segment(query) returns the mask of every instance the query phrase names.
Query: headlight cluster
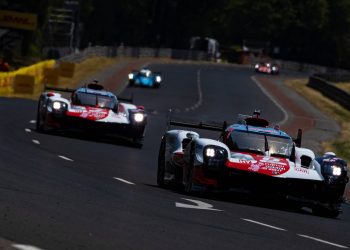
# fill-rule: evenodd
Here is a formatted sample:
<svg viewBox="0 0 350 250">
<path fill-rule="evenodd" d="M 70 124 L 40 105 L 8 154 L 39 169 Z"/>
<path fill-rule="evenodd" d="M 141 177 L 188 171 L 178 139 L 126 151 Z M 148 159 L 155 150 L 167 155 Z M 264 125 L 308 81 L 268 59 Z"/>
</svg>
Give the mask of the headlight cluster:
<svg viewBox="0 0 350 250">
<path fill-rule="evenodd" d="M 258 69 L 259 68 L 259 64 L 256 64 L 255 67 L 255 69 Z"/>
<path fill-rule="evenodd" d="M 156 79 L 156 82 L 160 83 L 162 79 L 161 76 L 156 76 L 155 81 Z"/>
<path fill-rule="evenodd" d="M 223 148 L 218 146 L 211 145 L 204 148 L 203 155 L 205 166 L 208 170 L 215 171 L 217 171 L 223 167 L 227 158 L 227 153 L 226 149 Z"/>
<path fill-rule="evenodd" d="M 129 80 L 132 80 L 134 78 L 134 74 L 131 73 L 129 74 L 128 75 Z"/>
<path fill-rule="evenodd" d="M 135 121 L 139 123 L 143 122 L 145 118 L 144 114 L 142 113 L 135 113 L 133 116 Z"/>
<path fill-rule="evenodd" d="M 340 176 L 342 173 L 342 168 L 339 166 L 334 165 L 330 167 L 332 168 L 332 174 L 335 176 Z"/>
<path fill-rule="evenodd" d="M 62 111 L 67 109 L 67 104 L 63 102 L 57 101 L 53 101 L 51 107 L 49 105 L 48 110 L 50 111 L 54 110 L 55 111 Z"/>
</svg>

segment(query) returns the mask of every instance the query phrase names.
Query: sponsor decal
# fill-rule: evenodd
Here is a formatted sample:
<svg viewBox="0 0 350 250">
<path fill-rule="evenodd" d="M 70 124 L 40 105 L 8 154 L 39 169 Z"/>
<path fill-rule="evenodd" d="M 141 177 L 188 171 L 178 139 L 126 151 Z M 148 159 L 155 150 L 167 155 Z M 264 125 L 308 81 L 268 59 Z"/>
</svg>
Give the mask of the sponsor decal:
<svg viewBox="0 0 350 250">
<path fill-rule="evenodd" d="M 286 173 L 290 168 L 289 164 L 287 159 L 282 158 L 270 157 L 260 155 L 250 154 L 244 154 L 232 153 L 231 158 L 226 164 L 227 167 L 242 170 L 273 176 L 276 175 L 280 175 Z M 240 155 L 245 155 L 244 157 Z"/>
<path fill-rule="evenodd" d="M 37 16 L 36 14 L 26 13 L 11 11 L 0 10 L 0 26 L 2 27 L 18 29 L 29 30 L 36 30 L 37 26 Z"/>
<path fill-rule="evenodd" d="M 309 170 L 304 168 L 298 167 L 296 167 L 295 170 L 297 172 L 305 174 L 309 174 Z"/>
<path fill-rule="evenodd" d="M 109 110 L 107 109 L 96 108 L 90 107 L 78 108 L 77 110 L 74 106 L 74 108 L 67 111 L 67 116 L 78 117 L 90 120 L 94 120 L 94 121 L 103 119 L 107 117 L 109 113 Z"/>
</svg>

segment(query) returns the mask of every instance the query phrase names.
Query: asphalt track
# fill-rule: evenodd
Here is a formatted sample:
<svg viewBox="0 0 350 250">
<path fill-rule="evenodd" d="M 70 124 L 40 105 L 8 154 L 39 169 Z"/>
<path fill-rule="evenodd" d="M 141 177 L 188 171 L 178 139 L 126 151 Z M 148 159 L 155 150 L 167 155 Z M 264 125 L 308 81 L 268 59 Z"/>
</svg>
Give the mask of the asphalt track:
<svg viewBox="0 0 350 250">
<path fill-rule="evenodd" d="M 257 86 L 251 79 L 252 71 L 249 69 L 221 66 L 179 64 L 151 65 L 152 69 L 163 72 L 164 84 L 160 89 L 128 88 L 122 95 L 133 93 L 136 104 L 144 105 L 149 113 L 149 122 L 144 146 L 141 150 L 119 140 L 101 140 L 36 133 L 35 129 L 36 101 L 0 98 L 0 111 L 2 118 L 0 122 L 0 239 L 8 244 L 8 249 L 70 249 L 74 250 L 87 249 L 334 249 L 350 247 L 350 205 L 344 205 L 344 212 L 337 220 L 314 216 L 307 210 L 295 211 L 278 206 L 269 206 L 269 202 L 256 202 L 241 196 L 187 196 L 180 192 L 157 188 L 156 181 L 157 155 L 161 136 L 165 129 L 167 111 L 171 107 L 175 116 L 182 119 L 212 121 L 235 120 L 238 113 L 249 114 L 258 107 L 266 117 L 276 124 L 284 119 L 283 113 Z M 216 133 L 203 131 L 201 135 L 215 137 Z M 24 244 L 27 248 L 16 246 L 12 244 Z M 198 204 L 202 209 L 193 208 Z"/>
</svg>

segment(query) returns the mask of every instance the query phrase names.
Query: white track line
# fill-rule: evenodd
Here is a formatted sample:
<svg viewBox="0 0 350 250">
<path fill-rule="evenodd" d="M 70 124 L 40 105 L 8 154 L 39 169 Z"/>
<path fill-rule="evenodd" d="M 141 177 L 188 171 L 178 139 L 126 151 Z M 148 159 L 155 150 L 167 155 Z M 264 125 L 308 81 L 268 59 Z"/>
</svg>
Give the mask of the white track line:
<svg viewBox="0 0 350 250">
<path fill-rule="evenodd" d="M 58 157 L 67 161 L 69 161 L 73 162 L 73 160 L 67 157 L 60 155 L 58 155 Z"/>
<path fill-rule="evenodd" d="M 40 145 L 40 142 L 38 140 L 34 140 L 33 138 L 32 142 L 35 144 Z"/>
<path fill-rule="evenodd" d="M 25 128 L 25 132 L 30 133 L 31 131 L 31 129 Z"/>
<path fill-rule="evenodd" d="M 113 177 L 113 179 L 115 179 L 121 182 L 131 185 L 135 185 L 135 183 L 133 183 L 121 178 Z"/>
<path fill-rule="evenodd" d="M 266 90 L 256 78 L 257 77 L 253 76 L 251 78 L 261 90 L 278 108 L 282 111 L 284 115 L 284 119 L 281 121 L 277 123 L 280 125 L 282 125 L 287 122 L 288 118 L 288 114 L 287 112 L 279 102 Z"/>
<path fill-rule="evenodd" d="M 330 245 L 340 248 L 346 249 L 349 247 L 341 245 L 337 244 L 327 241 L 313 237 L 307 235 L 299 234 L 298 235 L 298 236 L 313 240 L 319 242 Z"/>
<path fill-rule="evenodd" d="M 43 249 L 33 246 L 29 245 L 17 244 L 12 244 L 12 247 L 20 250 L 43 250 Z"/>
<path fill-rule="evenodd" d="M 260 222 L 248 219 L 242 218 L 241 218 L 242 220 L 256 224 L 270 228 L 281 231 L 288 231 L 285 229 L 281 228 L 270 225 Z"/>
<path fill-rule="evenodd" d="M 30 120 L 29 123 L 34 124 L 36 123 L 36 120 Z"/>
</svg>

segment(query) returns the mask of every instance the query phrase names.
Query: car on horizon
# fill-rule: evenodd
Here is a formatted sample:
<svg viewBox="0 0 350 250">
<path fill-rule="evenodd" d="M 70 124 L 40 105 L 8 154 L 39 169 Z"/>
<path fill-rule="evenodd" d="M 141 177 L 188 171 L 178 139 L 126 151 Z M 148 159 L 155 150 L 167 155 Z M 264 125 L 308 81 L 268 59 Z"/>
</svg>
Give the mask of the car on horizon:
<svg viewBox="0 0 350 250">
<path fill-rule="evenodd" d="M 141 147 L 143 142 L 147 120 L 147 114 L 142 106 L 137 106 L 131 103 L 123 102 L 120 100 L 131 101 L 130 100 L 119 98 L 110 91 L 105 90 L 103 86 L 96 83 L 90 83 L 76 89 L 70 89 L 51 87 L 46 87 L 46 91 L 41 94 L 38 102 L 36 126 L 38 131 L 47 132 L 70 131 L 78 131 L 85 132 L 89 135 L 102 135 L 122 137 L 131 139 L 134 144 Z M 71 93 L 70 98 L 65 98 L 60 92 L 67 92 Z"/>
<path fill-rule="evenodd" d="M 135 70 L 128 74 L 129 84 L 129 86 L 136 86 L 145 87 L 158 88 L 160 87 L 163 79 L 162 78 L 161 74 L 158 72 L 152 72 L 150 69 L 144 68 L 138 71 Z"/>
<path fill-rule="evenodd" d="M 159 186 L 164 187 L 174 186 L 183 189 L 188 193 L 214 190 L 219 191 L 242 190 L 257 194 L 260 196 L 279 197 L 279 199 L 291 201 L 294 207 L 308 207 L 312 209 L 313 213 L 330 217 L 337 217 L 341 211 L 345 187 L 348 181 L 347 172 L 347 163 L 334 155 L 330 154 L 317 158 L 312 150 L 301 147 L 302 130 L 298 130 L 298 137 L 294 139 L 286 133 L 280 130 L 278 126 L 270 128 L 268 121 L 260 117 L 260 112 L 256 111 L 252 116 L 241 116 L 238 122 L 228 126 L 226 122 L 221 126 L 199 123 L 182 122 L 170 120 L 168 124 L 174 126 L 211 130 L 221 132 L 220 139 L 216 140 L 205 138 L 201 138 L 197 132 L 188 130 L 171 129 L 165 132 L 161 140 L 158 159 L 157 182 Z"/>
<path fill-rule="evenodd" d="M 255 72 L 269 74 L 275 75 L 279 74 L 280 68 L 278 64 L 270 62 L 259 62 L 254 65 L 255 71 Z"/>
</svg>

